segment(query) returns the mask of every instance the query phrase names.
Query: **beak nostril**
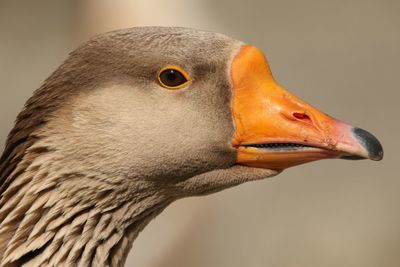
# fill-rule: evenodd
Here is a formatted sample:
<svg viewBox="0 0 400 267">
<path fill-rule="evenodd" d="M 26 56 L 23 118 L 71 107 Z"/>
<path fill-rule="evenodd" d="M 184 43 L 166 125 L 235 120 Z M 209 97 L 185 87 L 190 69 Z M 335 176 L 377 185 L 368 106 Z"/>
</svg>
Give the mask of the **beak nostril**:
<svg viewBox="0 0 400 267">
<path fill-rule="evenodd" d="M 312 121 L 310 117 L 308 115 L 304 113 L 294 112 L 293 115 L 296 119 L 307 122 L 311 123 Z"/>
</svg>

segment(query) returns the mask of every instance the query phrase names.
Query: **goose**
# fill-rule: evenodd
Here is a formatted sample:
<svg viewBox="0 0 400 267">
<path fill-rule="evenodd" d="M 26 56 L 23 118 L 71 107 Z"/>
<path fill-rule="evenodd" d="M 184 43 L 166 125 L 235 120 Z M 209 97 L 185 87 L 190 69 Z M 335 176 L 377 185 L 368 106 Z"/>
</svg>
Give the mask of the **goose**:
<svg viewBox="0 0 400 267">
<path fill-rule="evenodd" d="M 26 103 L 8 137 L 0 162 L 0 266 L 123 266 L 134 241 L 145 226 L 171 203 L 181 198 L 206 195 L 247 182 L 274 176 L 289 167 L 321 159 L 337 158 L 382 160 L 383 147 L 372 134 L 360 128 L 353 127 L 316 109 L 287 91 L 274 80 L 267 60 L 262 52 L 256 47 L 217 33 L 177 27 L 138 27 L 115 31 L 95 36 L 72 52 L 62 65 L 48 78 Z"/>
</svg>

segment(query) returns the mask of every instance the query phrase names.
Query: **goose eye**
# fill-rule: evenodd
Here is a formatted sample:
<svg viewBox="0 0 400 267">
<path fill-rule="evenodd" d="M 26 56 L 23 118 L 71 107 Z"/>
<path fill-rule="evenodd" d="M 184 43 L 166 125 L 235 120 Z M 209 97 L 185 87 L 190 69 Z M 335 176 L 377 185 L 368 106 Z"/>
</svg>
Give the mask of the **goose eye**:
<svg viewBox="0 0 400 267">
<path fill-rule="evenodd" d="M 176 67 L 166 67 L 159 72 L 158 79 L 161 85 L 162 86 L 168 89 L 179 89 L 187 85 L 187 84 L 190 80 L 189 76 L 182 70 Z"/>
</svg>

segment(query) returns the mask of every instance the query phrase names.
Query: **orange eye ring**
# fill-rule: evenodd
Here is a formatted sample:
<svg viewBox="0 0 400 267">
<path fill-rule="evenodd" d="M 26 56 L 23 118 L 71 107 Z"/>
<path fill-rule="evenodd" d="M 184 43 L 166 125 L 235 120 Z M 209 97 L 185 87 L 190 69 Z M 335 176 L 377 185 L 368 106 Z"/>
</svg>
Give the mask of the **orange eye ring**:
<svg viewBox="0 0 400 267">
<path fill-rule="evenodd" d="M 163 87 L 167 89 L 174 90 L 180 89 L 187 86 L 192 80 L 188 74 L 182 69 L 176 66 L 166 66 L 159 71 L 157 76 L 159 84 Z"/>
</svg>

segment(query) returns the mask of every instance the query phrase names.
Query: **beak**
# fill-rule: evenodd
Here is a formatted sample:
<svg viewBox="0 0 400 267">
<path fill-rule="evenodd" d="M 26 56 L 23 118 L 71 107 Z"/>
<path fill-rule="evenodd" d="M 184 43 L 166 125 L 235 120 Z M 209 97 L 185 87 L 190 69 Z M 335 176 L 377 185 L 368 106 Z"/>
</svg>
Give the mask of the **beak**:
<svg viewBox="0 0 400 267">
<path fill-rule="evenodd" d="M 267 61 L 261 51 L 255 47 L 246 45 L 242 47 L 234 59 L 231 66 L 231 74 L 233 86 L 233 96 L 232 111 L 236 129 L 231 143 L 237 150 L 237 163 L 242 165 L 280 170 L 293 166 L 321 159 L 332 158 L 381 160 L 383 156 L 383 149 L 378 140 L 370 133 L 362 129 L 353 127 L 341 121 L 335 119 L 313 107 L 291 94 L 275 82 L 272 75 Z"/>
</svg>

